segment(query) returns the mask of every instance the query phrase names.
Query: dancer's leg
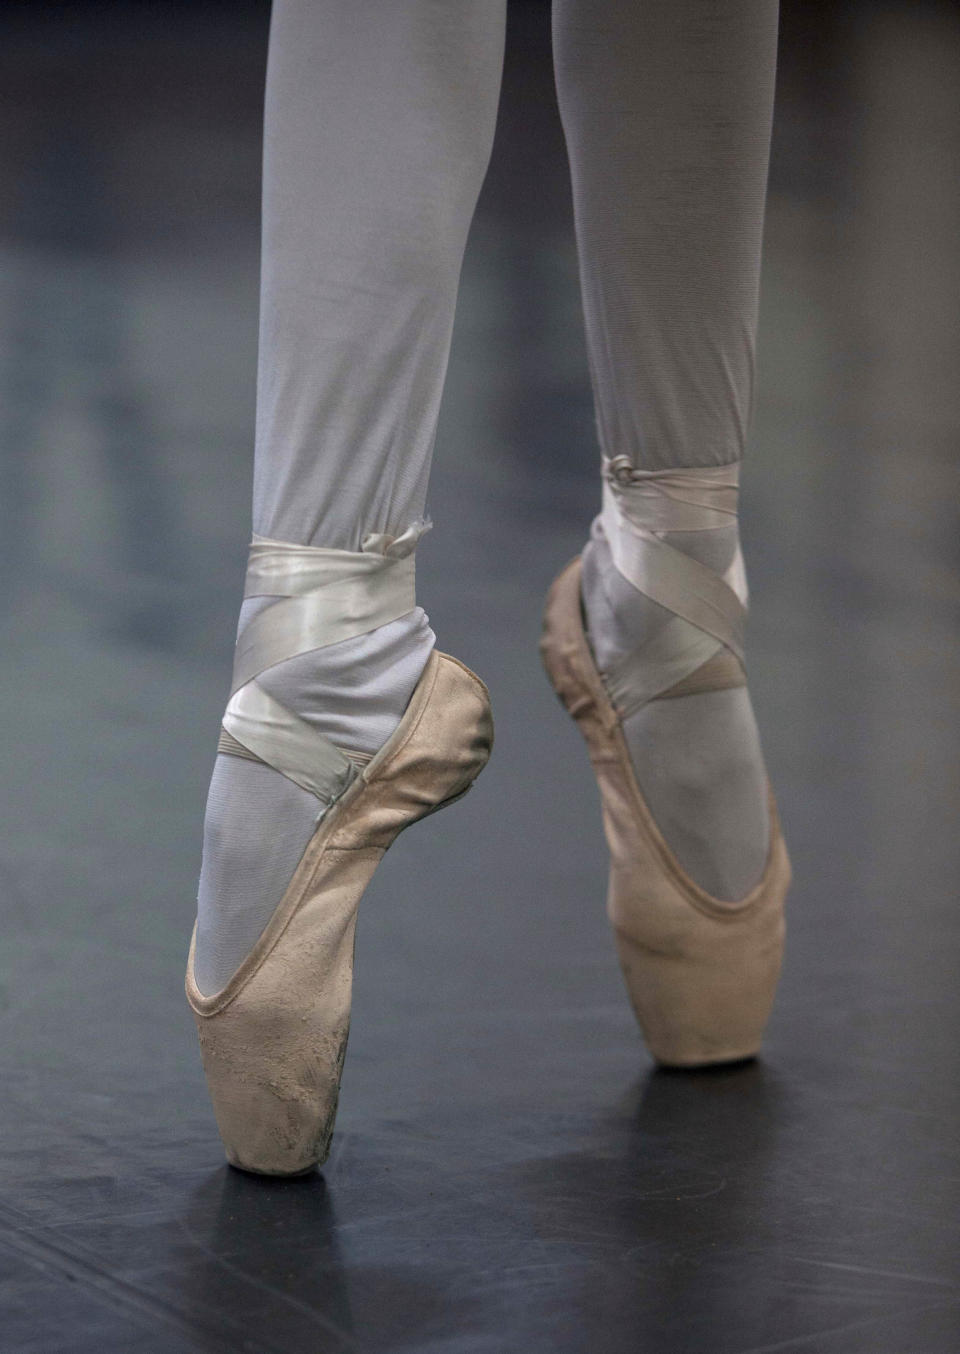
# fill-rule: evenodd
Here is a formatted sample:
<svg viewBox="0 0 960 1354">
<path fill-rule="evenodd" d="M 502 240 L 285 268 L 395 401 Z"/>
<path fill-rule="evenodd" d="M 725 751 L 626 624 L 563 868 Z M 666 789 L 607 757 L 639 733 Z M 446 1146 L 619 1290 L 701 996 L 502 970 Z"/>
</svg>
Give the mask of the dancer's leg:
<svg viewBox="0 0 960 1354">
<path fill-rule="evenodd" d="M 397 536 L 414 545 L 420 531 L 465 241 L 492 145 L 502 66 L 505 0 L 274 0 L 266 80 L 261 300 L 253 533 L 272 540 L 350 552 L 384 551 Z M 198 905 L 197 981 L 205 993 L 219 989 L 246 954 L 278 902 L 311 833 L 319 808 L 316 798 L 268 765 L 221 753 L 217 758 L 208 801 Z M 259 686 L 340 746 L 360 754 L 372 754 L 392 732 L 423 669 L 435 637 L 418 606 L 373 630 L 275 665 L 257 678 Z M 250 596 L 241 610 L 240 632 L 273 598 Z"/>
<path fill-rule="evenodd" d="M 570 157 L 583 301 L 600 444 L 612 467 L 604 527 L 598 518 L 583 557 L 583 596 L 591 642 L 601 671 L 612 671 L 636 646 L 656 636 L 673 616 L 626 577 L 615 533 L 632 467 L 647 471 L 708 467 L 727 481 L 721 513 L 674 512 L 663 540 L 728 579 L 745 602 L 745 582 L 739 562 L 735 484 L 752 408 L 759 271 L 775 75 L 777 0 L 553 0 L 554 50 L 559 103 Z M 643 792 L 668 842 L 696 881 L 717 897 L 741 898 L 761 874 L 768 840 L 765 773 L 755 722 L 745 686 L 668 699 L 649 699 L 624 720 L 624 729 Z M 683 498 L 703 491 L 682 478 L 671 488 Z M 663 478 L 645 481 L 654 500 L 671 487 Z"/>
</svg>

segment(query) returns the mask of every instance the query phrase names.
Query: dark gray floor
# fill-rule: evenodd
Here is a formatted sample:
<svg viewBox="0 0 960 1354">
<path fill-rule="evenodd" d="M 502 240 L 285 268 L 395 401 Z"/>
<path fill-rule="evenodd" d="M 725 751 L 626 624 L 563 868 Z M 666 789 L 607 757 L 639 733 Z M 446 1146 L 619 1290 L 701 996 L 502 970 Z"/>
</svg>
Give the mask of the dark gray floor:
<svg viewBox="0 0 960 1354">
<path fill-rule="evenodd" d="M 322 1179 L 270 1184 L 224 1167 L 180 984 L 199 869 L 201 809 L 227 683 L 248 527 L 256 336 L 259 131 L 267 11 L 262 5 L 6 6 L 0 13 L 0 474 L 3 936 L 0 1209 L 0 1349 L 6 1354 L 379 1351 L 490 1354 L 953 1354 L 960 1346 L 958 850 L 957 516 L 960 30 L 955 9 L 918 3 L 825 6 L 786 4 L 764 281 L 760 395 L 745 491 L 752 685 L 795 868 L 788 959 L 763 1061 L 703 1076 L 653 1072 L 626 1005 L 603 912 L 605 854 L 583 745 L 541 676 L 536 649 L 541 598 L 553 573 L 579 546 L 596 501 L 595 456 L 563 149 L 553 101 L 545 6 L 514 6 L 498 142 L 469 245 L 430 507 L 437 525 L 420 554 L 421 595 L 442 642 L 490 682 L 498 725 L 494 760 L 467 801 L 399 839 L 362 906 L 353 1026 L 334 1153 Z"/>
</svg>

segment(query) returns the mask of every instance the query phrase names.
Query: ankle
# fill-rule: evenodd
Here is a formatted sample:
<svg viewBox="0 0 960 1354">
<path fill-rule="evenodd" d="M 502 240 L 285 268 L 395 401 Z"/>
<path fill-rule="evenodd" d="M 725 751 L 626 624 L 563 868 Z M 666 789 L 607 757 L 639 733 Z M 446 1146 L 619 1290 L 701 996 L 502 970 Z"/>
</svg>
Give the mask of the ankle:
<svg viewBox="0 0 960 1354">
<path fill-rule="evenodd" d="M 744 627 L 748 590 L 739 539 L 737 513 L 739 465 L 650 471 L 636 470 L 622 457 L 604 461 L 603 506 L 591 529 L 591 538 L 583 557 L 582 594 L 587 632 L 600 670 L 611 679 L 611 699 L 626 680 L 634 689 L 629 709 L 664 692 L 723 650 L 735 679 L 742 680 Z M 629 681 L 629 669 L 646 673 L 643 682 Z"/>
<path fill-rule="evenodd" d="M 401 719 L 436 642 L 425 611 L 418 606 L 405 615 L 368 632 L 293 658 L 263 672 L 257 681 L 270 694 L 345 751 L 371 756 L 388 740 Z"/>
</svg>

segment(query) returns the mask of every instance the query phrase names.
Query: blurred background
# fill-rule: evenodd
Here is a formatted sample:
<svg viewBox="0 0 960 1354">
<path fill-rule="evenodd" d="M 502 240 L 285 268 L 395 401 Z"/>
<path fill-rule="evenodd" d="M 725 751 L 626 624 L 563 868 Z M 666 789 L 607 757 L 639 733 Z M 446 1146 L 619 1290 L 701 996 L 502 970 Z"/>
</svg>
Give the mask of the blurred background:
<svg viewBox="0 0 960 1354">
<path fill-rule="evenodd" d="M 953 1354 L 960 1346 L 960 1095 L 957 440 L 960 427 L 960 14 L 954 4 L 784 1 L 763 281 L 759 395 L 743 489 L 743 538 L 751 587 L 750 682 L 795 870 L 786 967 L 763 1061 L 698 1077 L 653 1071 L 626 1003 L 604 915 L 605 857 L 593 780 L 580 740 L 543 678 L 536 649 L 543 594 L 556 569 L 578 550 L 597 502 L 596 456 L 564 147 L 553 92 L 548 3 L 511 0 L 504 84 L 494 153 L 468 244 L 429 506 L 436 525 L 418 555 L 419 593 L 442 645 L 477 669 L 492 688 L 498 740 L 492 763 L 468 801 L 400 839 L 363 901 L 351 1040 L 333 1155 L 321 1178 L 269 1183 L 224 1167 L 181 984 L 200 864 L 202 810 L 225 698 L 249 532 L 258 297 L 261 122 L 269 4 L 6 3 L 0 9 L 0 706 L 3 710 L 0 995 L 0 1347 L 11 1354 L 386 1350 L 619 1354 Z"/>
</svg>

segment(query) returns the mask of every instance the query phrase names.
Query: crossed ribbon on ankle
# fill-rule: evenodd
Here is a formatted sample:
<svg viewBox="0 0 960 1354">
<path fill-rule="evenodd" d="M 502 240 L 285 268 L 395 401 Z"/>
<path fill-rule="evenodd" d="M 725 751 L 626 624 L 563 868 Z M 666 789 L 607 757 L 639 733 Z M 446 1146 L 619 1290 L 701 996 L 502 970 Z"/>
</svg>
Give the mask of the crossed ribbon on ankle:
<svg viewBox="0 0 960 1354">
<path fill-rule="evenodd" d="M 713 530 L 736 523 L 739 465 L 647 471 L 635 469 L 626 457 L 603 458 L 603 503 L 599 524 L 618 571 L 636 588 L 675 615 L 647 641 L 619 661 L 604 676 L 612 702 L 623 718 L 693 674 L 725 647 L 740 665 L 740 676 L 723 680 L 726 685 L 743 683 L 747 585 L 740 546 L 723 576 L 664 541 L 658 532 Z"/>
<path fill-rule="evenodd" d="M 317 797 L 326 808 L 344 793 L 357 774 L 357 765 L 347 754 L 303 718 L 280 703 L 256 681 L 257 676 L 273 665 L 373 630 L 410 612 L 415 606 L 415 546 L 429 524 L 419 522 L 397 537 L 371 533 L 364 538 L 361 552 L 306 546 L 254 536 L 249 551 L 243 598 L 271 596 L 280 599 L 250 619 L 237 640 L 230 697 L 223 719 L 218 750 L 265 763 Z"/>
</svg>

